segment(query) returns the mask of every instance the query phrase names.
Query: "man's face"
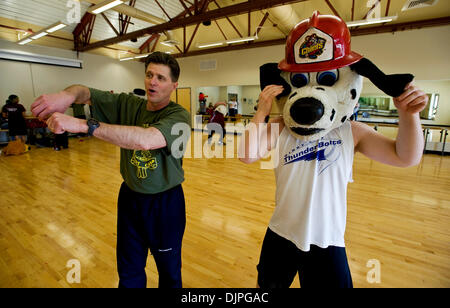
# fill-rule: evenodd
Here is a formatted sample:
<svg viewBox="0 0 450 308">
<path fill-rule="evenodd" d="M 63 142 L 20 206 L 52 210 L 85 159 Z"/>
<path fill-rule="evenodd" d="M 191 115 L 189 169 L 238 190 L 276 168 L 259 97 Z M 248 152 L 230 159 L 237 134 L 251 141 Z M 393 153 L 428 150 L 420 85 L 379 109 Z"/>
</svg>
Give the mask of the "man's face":
<svg viewBox="0 0 450 308">
<path fill-rule="evenodd" d="M 170 69 L 167 65 L 150 63 L 147 68 L 145 80 L 145 86 L 147 94 L 148 101 L 153 104 L 157 105 L 162 104 L 169 103 L 171 94 L 176 88 L 178 86 L 178 82 L 173 82 L 170 75 Z"/>
</svg>

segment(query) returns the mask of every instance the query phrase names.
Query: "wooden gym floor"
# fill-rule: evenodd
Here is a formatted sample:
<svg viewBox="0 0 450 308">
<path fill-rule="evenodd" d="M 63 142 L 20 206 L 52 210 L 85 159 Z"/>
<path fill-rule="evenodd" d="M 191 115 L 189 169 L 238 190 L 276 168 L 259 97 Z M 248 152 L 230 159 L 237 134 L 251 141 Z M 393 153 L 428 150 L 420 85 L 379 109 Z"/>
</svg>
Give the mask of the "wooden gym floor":
<svg viewBox="0 0 450 308">
<path fill-rule="evenodd" d="M 119 172 L 119 148 L 92 138 L 70 138 L 70 149 L 56 152 L 49 148 L 33 149 L 24 155 L 0 158 L 0 287 L 116 287 L 118 282 L 115 257 L 116 233 L 116 202 L 121 179 Z M 355 287 L 450 287 L 450 156 L 424 155 L 420 166 L 404 169 L 385 166 L 356 154 L 354 166 L 354 183 L 349 184 L 347 229 L 346 236 L 347 252 Z M 256 268 L 263 238 L 274 207 L 275 184 L 273 170 L 261 170 L 259 163 L 245 165 L 236 159 L 202 159 L 185 158 L 184 163 L 186 180 L 183 185 L 187 203 L 187 225 L 183 245 L 183 277 L 184 287 L 192 288 L 255 287 L 257 274 Z M 71 284 L 65 279 L 69 270 L 67 261 L 77 259 L 81 266 L 81 280 L 79 284 Z M 373 268 L 368 260 L 378 260 L 380 267 L 381 283 L 369 283 L 367 276 Z M 153 259 L 149 256 L 147 271 L 149 287 L 157 287 L 157 274 Z M 236 137 L 228 136 L 227 143 L 236 143 Z M 297 278 L 292 287 L 299 287 Z"/>
</svg>

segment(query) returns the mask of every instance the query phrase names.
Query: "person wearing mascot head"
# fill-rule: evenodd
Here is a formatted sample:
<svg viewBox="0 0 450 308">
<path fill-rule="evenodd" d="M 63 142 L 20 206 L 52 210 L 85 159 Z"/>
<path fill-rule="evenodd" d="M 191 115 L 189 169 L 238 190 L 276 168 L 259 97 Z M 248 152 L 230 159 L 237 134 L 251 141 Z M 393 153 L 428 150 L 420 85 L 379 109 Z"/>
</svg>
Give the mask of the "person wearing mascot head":
<svg viewBox="0 0 450 308">
<path fill-rule="evenodd" d="M 413 166 L 420 162 L 424 143 L 419 115 L 428 102 L 428 96 L 412 83 L 414 76 L 409 74 L 386 75 L 367 59 L 351 50 L 349 29 L 340 18 L 315 12 L 312 17 L 297 24 L 288 37 L 286 44 L 286 57 L 279 64 L 271 63 L 261 66 L 261 92 L 257 111 L 246 131 L 240 147 L 240 160 L 246 163 L 252 163 L 267 155 L 273 147 L 279 152 L 279 163 L 275 166 L 276 186 L 276 207 L 265 236 L 258 266 L 258 286 L 265 288 L 289 288 L 298 271 L 302 287 L 335 287 L 352 288 L 353 284 L 346 255 L 344 237 L 346 225 L 347 182 L 352 181 L 352 165 L 355 152 L 360 152 L 369 158 L 392 166 L 403 167 Z M 378 88 L 393 97 L 399 116 L 398 134 L 395 141 L 380 134 L 365 124 L 349 120 L 362 91 L 362 76 L 369 78 Z M 282 116 L 266 123 L 275 97 L 286 97 Z"/>
</svg>

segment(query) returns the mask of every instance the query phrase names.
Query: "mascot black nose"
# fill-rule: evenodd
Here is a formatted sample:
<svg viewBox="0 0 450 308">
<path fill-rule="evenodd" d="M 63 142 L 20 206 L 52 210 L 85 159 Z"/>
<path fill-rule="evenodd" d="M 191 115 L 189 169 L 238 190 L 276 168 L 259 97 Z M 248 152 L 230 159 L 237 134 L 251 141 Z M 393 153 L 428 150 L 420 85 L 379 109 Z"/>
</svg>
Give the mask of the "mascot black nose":
<svg viewBox="0 0 450 308">
<path fill-rule="evenodd" d="M 302 98 L 298 100 L 291 106 L 290 110 L 290 114 L 293 120 L 299 124 L 304 125 L 311 125 L 321 119 L 324 113 L 324 106 L 319 100 L 309 97 L 305 97 L 307 98 Z"/>
</svg>

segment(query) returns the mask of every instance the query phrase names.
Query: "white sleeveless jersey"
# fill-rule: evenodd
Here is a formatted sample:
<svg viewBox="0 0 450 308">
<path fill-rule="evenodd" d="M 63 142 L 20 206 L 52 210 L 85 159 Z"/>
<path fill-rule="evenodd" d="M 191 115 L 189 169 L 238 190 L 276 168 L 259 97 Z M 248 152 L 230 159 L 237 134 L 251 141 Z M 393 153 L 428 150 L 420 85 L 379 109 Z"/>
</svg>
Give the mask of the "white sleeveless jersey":
<svg viewBox="0 0 450 308">
<path fill-rule="evenodd" d="M 309 251 L 311 244 L 324 248 L 330 246 L 345 247 L 344 236 L 346 225 L 346 203 L 347 185 L 352 179 L 352 168 L 354 153 L 354 145 L 351 124 L 348 120 L 341 126 L 335 129 L 319 140 L 313 141 L 302 141 L 292 136 L 285 127 L 277 141 L 277 148 L 280 154 L 278 165 L 275 169 L 276 181 L 276 208 L 269 224 L 270 229 L 279 235 L 291 241 L 302 251 Z"/>
</svg>

